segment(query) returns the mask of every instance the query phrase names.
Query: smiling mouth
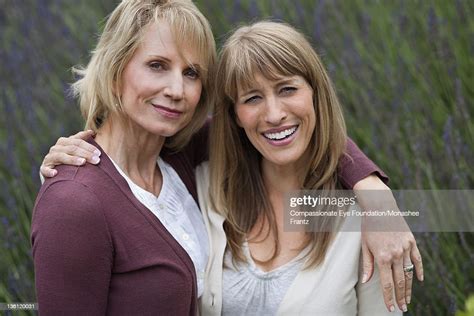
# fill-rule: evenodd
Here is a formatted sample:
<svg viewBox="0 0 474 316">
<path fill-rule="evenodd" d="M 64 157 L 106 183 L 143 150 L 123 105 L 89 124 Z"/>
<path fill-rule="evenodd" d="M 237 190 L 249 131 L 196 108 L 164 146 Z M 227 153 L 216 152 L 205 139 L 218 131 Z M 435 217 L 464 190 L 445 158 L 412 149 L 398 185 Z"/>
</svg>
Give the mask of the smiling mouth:
<svg viewBox="0 0 474 316">
<path fill-rule="evenodd" d="M 160 105 L 152 104 L 153 107 L 161 114 L 166 117 L 171 118 L 178 118 L 183 112 L 165 107 Z"/>
<path fill-rule="evenodd" d="M 299 126 L 293 126 L 293 127 L 277 132 L 271 132 L 263 133 L 263 136 L 266 138 L 270 140 L 277 141 L 283 140 L 292 136 L 297 130 Z"/>
</svg>

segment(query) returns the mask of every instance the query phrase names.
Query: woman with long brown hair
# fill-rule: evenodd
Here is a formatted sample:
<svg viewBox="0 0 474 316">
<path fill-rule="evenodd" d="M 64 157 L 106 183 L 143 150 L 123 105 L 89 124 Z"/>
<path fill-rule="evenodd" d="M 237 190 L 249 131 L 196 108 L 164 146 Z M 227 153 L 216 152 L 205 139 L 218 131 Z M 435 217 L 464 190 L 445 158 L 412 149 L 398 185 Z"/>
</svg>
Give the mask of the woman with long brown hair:
<svg viewBox="0 0 474 316">
<path fill-rule="evenodd" d="M 216 97 L 211 133 L 209 165 L 199 166 L 197 173 L 200 207 L 211 235 L 211 259 L 207 269 L 205 290 L 201 303 L 205 315 L 289 315 L 380 315 L 395 311 L 394 304 L 384 305 L 377 272 L 374 279 L 364 284 L 359 280 L 361 232 L 289 232 L 284 229 L 284 201 L 286 193 L 297 190 L 333 190 L 342 185 L 338 177 L 338 164 L 346 149 L 347 135 L 341 107 L 330 79 L 318 56 L 303 35 L 286 24 L 271 22 L 261 22 L 239 28 L 223 45 L 216 73 Z M 406 252 L 404 259 L 405 266 L 411 266 L 410 252 Z M 404 299 L 398 307 L 406 312 L 406 304 Z M 205 180 L 209 168 L 210 183 Z M 383 289 L 392 293 L 394 288 Z"/>
</svg>

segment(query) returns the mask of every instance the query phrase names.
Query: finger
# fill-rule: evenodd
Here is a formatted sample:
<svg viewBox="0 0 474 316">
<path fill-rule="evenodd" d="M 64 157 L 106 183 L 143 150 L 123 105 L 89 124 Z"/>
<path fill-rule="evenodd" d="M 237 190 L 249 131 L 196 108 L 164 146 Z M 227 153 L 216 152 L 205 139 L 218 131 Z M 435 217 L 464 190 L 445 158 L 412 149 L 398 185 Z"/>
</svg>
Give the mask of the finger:
<svg viewBox="0 0 474 316">
<path fill-rule="evenodd" d="M 391 264 L 390 266 L 391 260 L 388 258 L 383 258 L 377 261 L 380 274 L 380 280 L 382 288 L 384 301 L 387 308 L 390 312 L 396 311 L 395 310 L 393 294 L 393 278 Z"/>
<path fill-rule="evenodd" d="M 85 159 L 85 158 L 73 156 L 68 154 L 64 152 L 52 152 L 54 153 L 49 153 L 45 158 L 41 167 L 41 168 L 45 167 L 46 168 L 52 168 L 57 165 L 65 164 L 69 165 L 80 166 L 84 164 L 86 160 Z"/>
<path fill-rule="evenodd" d="M 62 137 L 58 140 L 55 146 L 51 147 L 50 152 L 59 151 L 63 151 L 65 152 L 63 147 L 74 146 L 80 148 L 93 154 L 99 157 L 101 153 L 100 150 L 91 144 L 81 139 L 72 138 L 72 136 L 67 138 Z"/>
<path fill-rule="evenodd" d="M 54 169 L 47 166 L 43 166 L 43 164 L 40 168 L 40 172 L 42 176 L 46 178 L 50 178 L 54 177 L 57 173 L 57 170 Z"/>
<path fill-rule="evenodd" d="M 415 243 L 411 250 L 410 256 L 411 254 L 411 260 L 415 267 L 417 278 L 419 281 L 423 281 L 424 279 L 423 266 L 422 262 L 422 258 L 416 243 Z"/>
<path fill-rule="evenodd" d="M 362 283 L 365 283 L 369 281 L 372 276 L 374 268 L 374 258 L 372 254 L 365 243 L 363 241 L 362 246 L 362 266 L 363 270 Z"/>
<path fill-rule="evenodd" d="M 95 132 L 91 130 L 87 130 L 85 131 L 81 131 L 69 137 L 73 138 L 85 140 L 94 135 L 95 133 Z"/>
<path fill-rule="evenodd" d="M 406 285 L 404 272 L 403 267 L 403 252 L 400 256 L 396 255 L 392 268 L 394 282 L 395 288 L 395 293 L 397 304 L 400 310 L 406 313 L 407 309 L 405 297 L 405 287 Z"/>
<path fill-rule="evenodd" d="M 97 164 L 100 160 L 99 155 L 93 152 L 91 152 L 81 147 L 80 147 L 73 145 L 69 145 L 67 146 L 63 146 L 61 152 L 78 158 L 82 158 L 86 159 L 86 161 L 93 164 Z"/>
<path fill-rule="evenodd" d="M 405 299 L 407 304 L 410 304 L 411 300 L 412 291 L 413 275 L 413 271 L 404 271 L 405 281 Z M 404 257 L 403 264 L 404 268 L 407 267 L 412 266 L 412 262 L 410 258 L 410 251 L 408 250 L 404 252 Z"/>
</svg>

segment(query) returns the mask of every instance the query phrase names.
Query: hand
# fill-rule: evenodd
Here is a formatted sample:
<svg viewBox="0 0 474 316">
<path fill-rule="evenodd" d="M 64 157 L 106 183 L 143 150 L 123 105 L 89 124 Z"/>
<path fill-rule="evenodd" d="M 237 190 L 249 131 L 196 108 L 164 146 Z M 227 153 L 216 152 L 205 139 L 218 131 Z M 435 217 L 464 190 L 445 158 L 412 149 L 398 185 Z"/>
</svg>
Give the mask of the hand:
<svg viewBox="0 0 474 316">
<path fill-rule="evenodd" d="M 423 269 L 421 256 L 412 233 L 410 232 L 384 232 L 362 231 L 362 252 L 363 278 L 362 283 L 367 282 L 373 274 L 374 268 L 374 260 L 377 264 L 380 275 L 381 287 L 383 290 L 384 301 L 388 310 L 394 311 L 394 304 L 393 291 L 395 287 L 395 297 L 399 308 L 406 313 L 407 305 L 411 302 L 411 298 L 413 277 L 413 272 L 405 272 L 404 268 L 413 264 L 416 270 L 418 280 L 423 281 Z"/>
<path fill-rule="evenodd" d="M 403 311 L 407 310 L 406 305 L 411 302 L 413 271 L 405 271 L 408 266 L 414 265 L 418 280 L 423 282 L 423 268 L 421 255 L 417 247 L 415 239 L 403 217 L 363 217 L 362 222 L 362 245 L 363 283 L 367 282 L 372 277 L 374 269 L 374 262 L 376 262 L 379 269 L 384 301 L 389 311 L 395 311 L 393 293 L 394 288 L 398 307 Z M 398 210 L 395 200 L 389 188 L 377 177 L 372 175 L 358 182 L 354 187 L 359 203 L 363 209 L 382 210 Z"/>
<path fill-rule="evenodd" d="M 99 156 L 102 153 L 94 146 L 84 140 L 88 138 L 94 134 L 94 132 L 90 130 L 86 131 L 82 131 L 76 134 L 66 138 L 64 137 L 60 137 L 54 146 L 51 147 L 49 152 L 45 157 L 40 168 L 40 173 L 45 177 L 53 177 L 57 174 L 57 170 L 53 169 L 56 165 L 65 164 L 78 166 L 83 165 L 86 161 L 93 164 L 97 164 L 100 160 Z"/>
</svg>

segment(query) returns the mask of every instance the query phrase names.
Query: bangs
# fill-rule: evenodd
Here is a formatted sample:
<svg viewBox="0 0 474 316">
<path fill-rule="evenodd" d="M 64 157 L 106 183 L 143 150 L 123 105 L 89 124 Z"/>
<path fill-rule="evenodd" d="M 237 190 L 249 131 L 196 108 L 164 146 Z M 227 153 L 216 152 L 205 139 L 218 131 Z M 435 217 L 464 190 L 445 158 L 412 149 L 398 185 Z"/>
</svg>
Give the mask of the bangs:
<svg viewBox="0 0 474 316">
<path fill-rule="evenodd" d="M 225 74 L 225 94 L 235 103 L 239 89 L 244 90 L 250 89 L 256 85 L 256 75 L 259 74 L 269 80 L 277 80 L 283 77 L 289 77 L 297 75 L 301 76 L 307 80 L 308 76 L 308 72 L 307 68 L 301 60 L 290 47 L 285 46 L 283 42 L 281 42 L 274 38 L 270 40 L 266 37 L 256 38 L 246 38 L 244 34 L 238 41 L 231 42 L 224 48 L 224 52 L 229 55 L 224 57 L 227 60 Z"/>
<path fill-rule="evenodd" d="M 183 48 L 187 48 L 190 53 L 197 54 L 199 69 L 196 69 L 196 65 L 186 58 L 186 56 L 181 56 L 188 64 L 188 65 L 198 71 L 204 82 L 207 81 L 207 77 L 210 65 L 214 62 L 213 58 L 215 49 L 215 44 L 211 35 L 207 31 L 208 27 L 205 20 L 200 19 L 193 10 L 195 8 L 188 8 L 181 2 L 178 6 L 174 6 L 173 1 L 155 12 L 155 20 L 163 19 L 170 25 L 171 31 L 179 51 L 183 51 Z"/>
</svg>

